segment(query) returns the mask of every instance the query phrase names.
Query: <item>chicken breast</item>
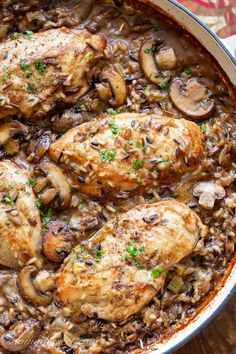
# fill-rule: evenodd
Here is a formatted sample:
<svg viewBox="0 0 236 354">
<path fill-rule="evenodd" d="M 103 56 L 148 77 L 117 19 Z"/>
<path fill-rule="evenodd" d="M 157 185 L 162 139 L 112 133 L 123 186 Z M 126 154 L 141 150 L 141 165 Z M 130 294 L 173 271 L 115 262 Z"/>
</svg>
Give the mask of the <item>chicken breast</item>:
<svg viewBox="0 0 236 354">
<path fill-rule="evenodd" d="M 93 35 L 85 30 L 78 30 L 74 29 L 60 28 L 34 34 L 29 32 L 15 40 L 9 41 L 0 45 L 0 114 L 0 118 L 15 114 L 28 118 L 35 119 L 43 117 L 59 103 L 66 102 L 75 102 L 89 90 L 90 86 L 88 73 L 93 67 L 97 59 L 101 57 L 106 44 L 105 38 L 99 34 Z"/>
<path fill-rule="evenodd" d="M 26 172 L 9 160 L 4 160 L 0 162 L 0 173 L 1 177 L 0 182 L 0 232 L 1 236 L 0 259 L 0 264 L 10 268 L 17 268 L 22 266 L 32 258 L 37 256 L 40 251 L 41 245 L 41 223 L 39 211 L 35 204 L 36 200 L 31 187 L 29 185 L 29 178 Z"/>
<path fill-rule="evenodd" d="M 104 119 L 89 122 L 73 128 L 51 145 L 49 152 L 51 158 L 55 161 L 61 163 L 65 171 L 72 178 L 74 186 L 78 188 L 83 192 L 93 197 L 101 197 L 107 194 L 113 195 L 118 193 L 122 194 L 140 187 L 152 187 L 157 185 L 159 180 L 169 182 L 177 179 L 181 176 L 197 167 L 204 152 L 203 135 L 195 123 L 182 119 L 167 118 L 154 115 L 124 113 L 116 116 L 108 116 Z"/>
<path fill-rule="evenodd" d="M 156 295 L 163 285 L 168 269 L 186 256 L 192 253 L 199 239 L 206 236 L 207 230 L 196 213 L 183 204 L 173 200 L 138 206 L 119 216 L 107 224 L 89 240 L 83 243 L 83 247 L 77 246 L 72 253 L 66 260 L 58 276 L 57 283 L 57 297 L 59 302 L 70 309 L 71 313 L 78 312 L 90 317 L 97 317 L 104 320 L 115 321 L 125 320 L 130 316 L 140 311 Z"/>
</svg>

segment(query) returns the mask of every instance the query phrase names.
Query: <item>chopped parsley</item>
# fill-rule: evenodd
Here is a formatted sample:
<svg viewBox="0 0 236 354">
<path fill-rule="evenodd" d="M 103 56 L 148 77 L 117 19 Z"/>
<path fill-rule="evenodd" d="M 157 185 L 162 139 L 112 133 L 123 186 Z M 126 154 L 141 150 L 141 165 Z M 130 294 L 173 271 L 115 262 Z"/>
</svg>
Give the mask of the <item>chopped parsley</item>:
<svg viewBox="0 0 236 354">
<path fill-rule="evenodd" d="M 72 255 L 71 257 L 71 261 L 73 264 L 77 262 L 77 260 L 78 260 L 76 255 Z"/>
<path fill-rule="evenodd" d="M 10 221 L 6 221 L 5 224 L 7 226 L 11 225 L 10 224 Z"/>
<path fill-rule="evenodd" d="M 108 124 L 111 129 L 112 134 L 116 135 L 120 134 L 119 133 L 120 128 L 119 125 L 116 124 L 114 120 L 113 121 L 109 121 Z"/>
<path fill-rule="evenodd" d="M 35 186 L 36 182 L 36 179 L 32 178 L 30 178 L 28 182 L 29 186 L 33 186 L 31 187 Z"/>
<path fill-rule="evenodd" d="M 163 272 L 164 271 L 162 267 L 157 267 L 159 268 L 155 268 L 150 271 L 150 272 L 152 278 L 156 278 L 160 276 Z"/>
<path fill-rule="evenodd" d="M 81 247 L 80 250 L 81 253 L 83 253 L 87 250 L 83 247 Z"/>
<path fill-rule="evenodd" d="M 32 31 L 25 31 L 24 34 L 24 38 L 26 39 L 30 39 L 32 37 L 33 33 Z"/>
<path fill-rule="evenodd" d="M 47 64 L 46 64 L 39 59 L 37 59 L 34 64 L 35 68 L 38 72 L 44 72 L 46 70 L 47 66 Z"/>
<path fill-rule="evenodd" d="M 14 40 L 18 39 L 18 33 L 17 32 L 13 32 L 12 37 L 13 41 Z"/>
<path fill-rule="evenodd" d="M 159 88 L 165 90 L 169 87 L 169 83 L 167 82 L 162 82 L 158 84 Z"/>
<path fill-rule="evenodd" d="M 107 113 L 108 113 L 112 115 L 116 115 L 120 113 L 120 110 L 118 109 L 109 108 L 107 109 Z"/>
<path fill-rule="evenodd" d="M 148 48 L 145 49 L 144 52 L 145 53 L 147 54 L 152 53 L 154 54 L 156 51 L 156 45 L 154 44 L 152 44 L 152 46 Z"/>
<path fill-rule="evenodd" d="M 33 72 L 28 72 L 30 71 L 26 72 L 26 77 L 29 78 L 31 77 L 32 73 Z"/>
<path fill-rule="evenodd" d="M 30 83 L 27 83 L 26 87 L 27 91 L 29 91 L 35 93 L 37 90 L 34 84 Z"/>
<path fill-rule="evenodd" d="M 79 204 L 79 207 L 81 210 L 85 208 L 85 205 L 83 204 Z"/>
<path fill-rule="evenodd" d="M 65 251 L 60 247 L 58 248 L 56 248 L 56 253 L 60 254 L 59 255 L 63 253 Z"/>
<path fill-rule="evenodd" d="M 147 147 L 146 145 L 143 145 L 143 143 L 138 141 L 139 142 L 136 142 L 135 146 L 143 151 L 145 151 Z"/>
<path fill-rule="evenodd" d="M 133 243 L 131 242 L 130 241 L 127 245 L 127 249 L 128 253 L 124 254 L 124 257 L 125 261 L 130 262 L 130 256 L 133 261 L 134 259 L 134 266 L 138 269 L 144 269 L 144 268 L 136 258 L 140 253 L 144 251 L 144 246 L 138 247 Z"/>
<path fill-rule="evenodd" d="M 35 201 L 35 204 L 39 209 L 42 205 L 42 201 L 38 199 Z"/>
<path fill-rule="evenodd" d="M 96 250 L 96 252 L 95 257 L 97 262 L 99 262 L 101 259 L 104 253 L 104 252 L 101 248 L 100 250 Z"/>
<path fill-rule="evenodd" d="M 108 161 L 110 162 L 115 160 L 115 157 L 116 153 L 112 151 L 108 151 L 107 149 L 102 149 L 101 151 L 100 158 L 101 162 L 105 162 Z"/>
<path fill-rule="evenodd" d="M 26 63 L 24 59 L 21 59 L 20 61 L 20 65 L 22 70 L 25 71 L 30 68 L 30 64 Z"/>
<path fill-rule="evenodd" d="M 144 269 L 144 268 L 140 263 L 139 261 L 135 261 L 134 264 L 134 266 L 138 269 Z"/>
<path fill-rule="evenodd" d="M 167 159 L 162 158 L 164 157 L 156 157 L 158 158 L 154 158 L 156 159 L 152 161 L 156 164 L 164 163 L 165 162 L 170 162 L 168 163 L 173 164 L 173 160 L 169 158 Z"/>
<path fill-rule="evenodd" d="M 12 199 L 9 195 L 5 194 L 5 196 L 4 194 L 2 200 L 12 206 L 13 204 L 14 206 L 14 201 Z"/>
<path fill-rule="evenodd" d="M 141 248 L 136 247 L 133 243 L 129 242 L 127 246 L 127 248 L 129 255 L 133 258 L 134 258 L 140 253 L 144 251 L 144 246 L 139 247 Z"/>
<path fill-rule="evenodd" d="M 200 128 L 203 133 L 206 133 L 207 131 L 207 126 L 204 122 L 203 124 L 201 124 Z"/>
<path fill-rule="evenodd" d="M 171 195 L 172 198 L 176 198 L 177 197 L 182 193 L 177 191 L 175 193 L 174 191 Z"/>
<path fill-rule="evenodd" d="M 4 73 L 2 77 L 4 81 L 8 80 L 11 76 L 11 74 L 9 73 Z"/>
<path fill-rule="evenodd" d="M 183 72 L 185 72 L 185 73 L 190 75 L 192 72 L 190 68 L 191 67 L 186 66 L 188 67 L 183 68 Z"/>
<path fill-rule="evenodd" d="M 171 282 L 170 286 L 175 289 L 177 288 L 177 284 L 175 282 Z"/>
<path fill-rule="evenodd" d="M 78 113 L 86 110 L 86 109 L 85 105 L 81 103 L 76 103 L 78 104 L 75 104 L 74 108 L 77 113 L 78 111 Z"/>
<path fill-rule="evenodd" d="M 134 170 L 138 170 L 139 169 L 143 166 L 144 162 L 144 159 L 136 159 L 132 161 L 132 166 Z"/>
<path fill-rule="evenodd" d="M 134 143 L 135 142 L 131 139 L 129 139 L 128 142 L 129 145 L 133 145 Z"/>
<path fill-rule="evenodd" d="M 45 224 L 49 223 L 52 217 L 53 212 L 52 209 L 53 208 L 47 208 L 49 209 L 45 209 L 41 211 L 41 219 L 43 224 Z M 39 201 L 41 202 L 40 199 Z"/>
<path fill-rule="evenodd" d="M 85 335 L 81 335 L 79 338 L 82 340 L 89 338 Z"/>
</svg>

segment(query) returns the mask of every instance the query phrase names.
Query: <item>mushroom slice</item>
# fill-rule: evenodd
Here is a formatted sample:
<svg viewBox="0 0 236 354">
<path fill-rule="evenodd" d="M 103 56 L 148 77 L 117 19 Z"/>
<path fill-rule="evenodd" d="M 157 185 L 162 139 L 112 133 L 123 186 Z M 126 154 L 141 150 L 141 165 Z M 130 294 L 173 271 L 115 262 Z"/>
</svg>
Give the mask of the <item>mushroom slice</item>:
<svg viewBox="0 0 236 354">
<path fill-rule="evenodd" d="M 50 304 L 52 300 L 52 295 L 51 293 L 41 294 L 36 290 L 32 277 L 33 274 L 37 272 L 37 268 L 33 265 L 29 265 L 22 269 L 19 273 L 17 279 L 17 285 L 20 292 L 23 298 L 27 301 L 31 302 L 33 305 L 38 306 L 46 306 Z"/>
<path fill-rule="evenodd" d="M 158 62 L 158 60 L 160 64 L 163 60 L 158 52 L 158 46 L 162 44 L 162 41 L 158 41 L 153 39 L 149 39 L 151 40 L 146 41 L 141 47 L 139 51 L 139 62 L 142 70 L 147 78 L 148 79 L 153 83 L 157 85 L 161 84 L 162 83 L 167 82 L 171 79 L 171 75 L 169 71 L 160 71 L 161 67 L 159 67 Z"/>
<path fill-rule="evenodd" d="M 12 352 L 18 352 L 23 350 L 27 348 L 39 335 L 41 330 L 40 323 L 35 319 L 32 319 L 32 318 L 25 321 L 17 323 L 15 326 L 15 324 L 6 332 L 0 337 L 0 343 L 3 348 Z"/>
<path fill-rule="evenodd" d="M 177 60 L 174 49 L 170 47 L 164 47 L 160 49 L 156 55 L 156 61 L 158 65 L 158 67 L 164 70 L 171 70 L 175 68 L 177 61 Z"/>
<path fill-rule="evenodd" d="M 17 121 L 10 121 L 6 123 L 5 123 L 0 126 L 0 145 L 4 145 L 11 138 L 17 133 L 21 133 L 25 135 L 28 133 L 28 128 L 23 124 Z"/>
<path fill-rule="evenodd" d="M 71 195 L 70 186 L 65 176 L 62 172 L 61 169 L 54 164 L 50 162 L 42 162 L 39 166 L 39 167 L 45 174 L 47 178 L 51 183 L 52 185 L 56 190 L 59 196 L 60 200 L 60 208 L 65 208 L 70 202 Z"/>
<path fill-rule="evenodd" d="M 214 206 L 215 200 L 219 200 L 224 198 L 225 196 L 225 192 L 224 188 L 217 184 L 213 182 L 201 182 L 197 184 L 196 184 L 193 189 L 193 194 L 195 197 L 199 197 L 199 205 L 203 207 L 204 209 L 211 210 Z"/>
<path fill-rule="evenodd" d="M 200 82 L 198 78 L 194 77 L 185 82 L 180 78 L 174 79 L 171 84 L 169 90 L 169 94 L 172 101 L 176 108 L 186 115 L 196 119 L 200 119 L 205 118 L 210 115 L 214 107 L 214 100 L 210 98 L 210 93 L 204 84 Z"/>
<path fill-rule="evenodd" d="M 64 222 L 57 220 L 58 221 L 53 221 L 48 224 L 48 231 L 42 234 L 43 242 L 43 252 L 46 257 L 53 262 L 62 262 L 65 257 L 70 253 L 72 246 L 72 234 L 67 226 Z"/>
<path fill-rule="evenodd" d="M 113 107 L 117 107 L 122 106 L 125 102 L 127 93 L 126 84 L 124 78 L 116 71 L 112 68 L 111 67 L 109 68 L 104 68 L 101 73 L 100 76 L 100 81 L 104 81 L 104 82 L 109 84 L 111 93 L 113 97 L 109 100 L 109 102 Z M 100 98 L 104 97 L 105 98 L 110 95 L 109 93 L 109 89 L 107 85 L 105 85 L 103 90 L 101 90 L 101 84 L 97 84 L 97 90 Z M 106 94 L 103 93 L 106 91 Z"/>
</svg>

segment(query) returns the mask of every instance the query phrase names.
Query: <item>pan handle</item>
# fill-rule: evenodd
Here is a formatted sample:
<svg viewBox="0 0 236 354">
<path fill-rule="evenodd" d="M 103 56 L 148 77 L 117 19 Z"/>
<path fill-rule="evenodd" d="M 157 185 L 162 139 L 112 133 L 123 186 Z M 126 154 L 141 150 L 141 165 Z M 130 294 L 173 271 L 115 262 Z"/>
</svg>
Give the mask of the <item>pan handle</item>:
<svg viewBox="0 0 236 354">
<path fill-rule="evenodd" d="M 223 42 L 223 43 L 227 48 L 233 56 L 234 57 L 236 57 L 236 35 L 231 36 L 220 40 Z"/>
</svg>

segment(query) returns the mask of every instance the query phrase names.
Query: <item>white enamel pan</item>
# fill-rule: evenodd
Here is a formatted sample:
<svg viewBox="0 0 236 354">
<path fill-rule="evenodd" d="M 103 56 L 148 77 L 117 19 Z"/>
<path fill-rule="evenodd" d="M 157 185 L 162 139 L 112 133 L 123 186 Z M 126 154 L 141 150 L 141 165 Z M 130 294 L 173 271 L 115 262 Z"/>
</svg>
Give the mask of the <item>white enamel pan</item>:
<svg viewBox="0 0 236 354">
<path fill-rule="evenodd" d="M 158 10 L 173 20 L 186 30 L 201 43 L 204 48 L 208 51 L 221 68 L 232 84 L 232 89 L 236 90 L 236 62 L 235 58 L 236 52 L 236 35 L 222 40 L 215 34 L 200 20 L 196 16 L 181 5 L 173 0 L 139 0 L 134 3 L 139 3 Z M 160 343 L 159 341 L 155 342 L 151 345 L 140 350 L 136 350 L 135 353 L 145 353 L 166 354 L 172 353 L 185 344 L 203 329 L 214 317 L 225 304 L 236 290 L 236 264 L 233 260 L 226 273 L 221 285 L 214 293 L 211 298 L 192 320 L 180 329 L 175 332 L 171 337 Z"/>
</svg>

